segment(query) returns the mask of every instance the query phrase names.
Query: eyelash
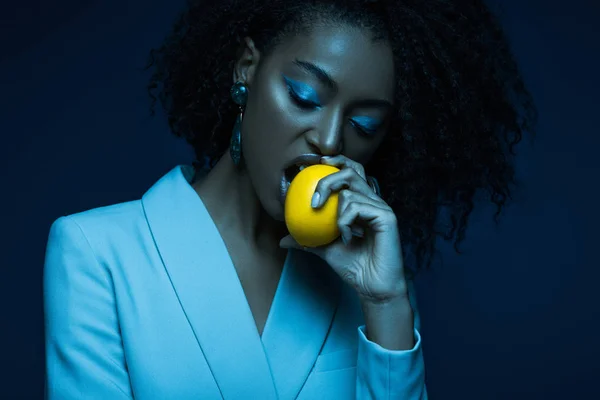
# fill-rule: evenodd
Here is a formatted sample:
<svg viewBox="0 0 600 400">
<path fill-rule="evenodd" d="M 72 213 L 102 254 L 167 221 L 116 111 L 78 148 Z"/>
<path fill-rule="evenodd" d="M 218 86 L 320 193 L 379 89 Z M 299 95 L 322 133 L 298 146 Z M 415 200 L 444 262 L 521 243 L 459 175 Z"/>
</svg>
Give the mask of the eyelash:
<svg viewBox="0 0 600 400">
<path fill-rule="evenodd" d="M 290 85 L 287 85 L 288 91 L 291 98 L 296 104 L 298 106 L 303 109 L 312 109 L 319 108 L 320 105 L 314 103 L 306 100 L 299 96 L 293 89 Z M 376 134 L 376 130 L 372 130 L 366 129 L 355 122 L 351 120 L 349 121 L 353 128 L 357 130 L 360 134 L 368 136 L 372 136 Z"/>
<path fill-rule="evenodd" d="M 351 120 L 349 121 L 352 126 L 362 134 L 368 136 L 372 136 L 376 134 L 378 130 L 374 129 L 374 130 L 367 129 L 361 126 L 355 122 Z"/>
<path fill-rule="evenodd" d="M 310 101 L 308 101 L 299 96 L 293 89 L 290 85 L 287 85 L 289 94 L 292 99 L 300 108 L 307 109 L 312 109 L 320 107 L 321 106 Z"/>
</svg>

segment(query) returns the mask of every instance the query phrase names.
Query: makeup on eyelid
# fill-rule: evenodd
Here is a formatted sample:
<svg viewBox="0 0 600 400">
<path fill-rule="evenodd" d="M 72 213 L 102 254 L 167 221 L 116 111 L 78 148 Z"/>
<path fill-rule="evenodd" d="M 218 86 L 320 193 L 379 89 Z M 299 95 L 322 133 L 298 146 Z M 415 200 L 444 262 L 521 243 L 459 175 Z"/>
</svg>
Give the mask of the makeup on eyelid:
<svg viewBox="0 0 600 400">
<path fill-rule="evenodd" d="M 302 101 L 313 105 L 316 107 L 321 107 L 321 102 L 315 90 L 307 84 L 293 79 L 283 75 L 283 78 L 292 96 Z M 357 126 L 357 128 L 368 134 L 375 134 L 382 122 L 375 118 L 362 116 L 351 117 L 350 121 Z"/>
<path fill-rule="evenodd" d="M 283 77 L 289 90 L 296 96 L 302 100 L 313 104 L 316 106 L 320 106 L 321 102 L 315 90 L 305 83 L 294 80 L 284 75 Z"/>
<path fill-rule="evenodd" d="M 354 123 L 360 128 L 369 133 L 373 133 L 377 131 L 381 125 L 381 121 L 375 118 L 364 116 L 358 116 L 356 117 L 352 117 L 350 120 Z"/>
</svg>

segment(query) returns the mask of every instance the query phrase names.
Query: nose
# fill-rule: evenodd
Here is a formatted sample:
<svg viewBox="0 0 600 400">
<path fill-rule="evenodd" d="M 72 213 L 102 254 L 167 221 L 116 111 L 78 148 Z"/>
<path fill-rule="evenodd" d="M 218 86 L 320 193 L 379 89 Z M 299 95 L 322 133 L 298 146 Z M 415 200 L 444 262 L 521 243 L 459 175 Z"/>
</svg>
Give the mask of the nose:
<svg viewBox="0 0 600 400">
<path fill-rule="evenodd" d="M 319 154 L 326 156 L 334 156 L 341 153 L 343 149 L 343 122 L 344 118 L 342 113 L 335 112 L 330 115 L 323 115 L 312 134 L 308 136 L 308 140 L 312 147 L 316 149 Z"/>
</svg>

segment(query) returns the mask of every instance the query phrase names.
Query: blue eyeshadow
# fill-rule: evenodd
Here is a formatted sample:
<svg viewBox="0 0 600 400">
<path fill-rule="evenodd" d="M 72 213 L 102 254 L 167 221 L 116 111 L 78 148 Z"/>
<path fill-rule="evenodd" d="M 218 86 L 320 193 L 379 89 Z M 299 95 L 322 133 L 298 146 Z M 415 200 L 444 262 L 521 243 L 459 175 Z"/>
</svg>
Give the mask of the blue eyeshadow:
<svg viewBox="0 0 600 400">
<path fill-rule="evenodd" d="M 381 124 L 380 120 L 375 118 L 363 116 L 359 116 L 355 117 L 352 117 L 350 120 L 360 128 L 368 133 L 372 133 L 376 132 L 379 128 Z"/>
<path fill-rule="evenodd" d="M 313 104 L 317 106 L 321 104 L 320 100 L 316 91 L 310 86 L 302 82 L 297 81 L 285 76 L 283 76 L 284 79 L 288 88 L 296 98 L 302 101 Z"/>
</svg>

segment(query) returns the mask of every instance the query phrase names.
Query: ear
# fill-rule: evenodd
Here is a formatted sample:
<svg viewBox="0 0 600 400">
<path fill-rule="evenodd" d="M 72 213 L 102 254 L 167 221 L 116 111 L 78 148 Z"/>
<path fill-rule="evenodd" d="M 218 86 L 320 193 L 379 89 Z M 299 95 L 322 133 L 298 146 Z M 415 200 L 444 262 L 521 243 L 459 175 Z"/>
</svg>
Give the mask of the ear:
<svg viewBox="0 0 600 400">
<path fill-rule="evenodd" d="M 248 88 L 251 87 L 260 59 L 260 53 L 256 48 L 254 43 L 250 37 L 245 37 L 238 52 L 238 58 L 234 66 L 233 77 L 233 83 L 240 81 L 245 83 Z"/>
</svg>

